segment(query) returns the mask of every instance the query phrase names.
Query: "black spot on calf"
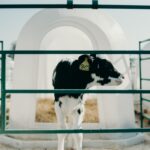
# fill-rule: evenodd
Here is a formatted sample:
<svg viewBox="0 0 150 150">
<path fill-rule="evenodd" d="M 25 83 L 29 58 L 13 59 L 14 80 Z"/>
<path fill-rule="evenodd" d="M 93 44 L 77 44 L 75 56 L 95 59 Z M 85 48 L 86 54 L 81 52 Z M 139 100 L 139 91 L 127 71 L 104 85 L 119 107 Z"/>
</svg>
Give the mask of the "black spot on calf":
<svg viewBox="0 0 150 150">
<path fill-rule="evenodd" d="M 79 115 L 81 114 L 81 110 L 79 108 L 77 111 Z"/>
<path fill-rule="evenodd" d="M 59 107 L 63 106 L 62 105 L 62 102 L 60 100 L 59 102 Z"/>
</svg>

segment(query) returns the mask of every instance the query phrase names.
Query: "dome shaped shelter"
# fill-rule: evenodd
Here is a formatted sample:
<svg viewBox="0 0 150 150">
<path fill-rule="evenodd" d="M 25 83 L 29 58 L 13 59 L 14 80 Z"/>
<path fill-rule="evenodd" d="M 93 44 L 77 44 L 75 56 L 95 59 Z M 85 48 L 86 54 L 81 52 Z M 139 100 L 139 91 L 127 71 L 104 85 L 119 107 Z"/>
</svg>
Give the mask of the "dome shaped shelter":
<svg viewBox="0 0 150 150">
<path fill-rule="evenodd" d="M 100 10 L 74 10 L 55 9 L 51 10 L 43 10 L 33 16 L 24 26 L 17 40 L 17 50 L 65 50 L 115 50 L 128 49 L 127 39 L 120 25 L 112 18 Z M 65 56 L 58 55 L 55 57 L 48 55 L 15 55 L 15 63 L 13 84 L 15 89 L 52 89 L 51 76 L 56 63 Z M 133 100 L 132 95 L 112 94 L 97 94 L 99 113 L 100 122 L 93 127 L 106 129 L 109 128 L 135 128 L 135 122 Z M 56 126 L 53 124 L 37 124 L 35 121 L 35 116 L 37 100 L 37 94 L 13 94 L 11 98 L 10 115 L 10 128 L 16 129 L 50 129 Z M 129 62 L 129 56 L 121 55 L 110 55 L 105 57 L 111 61 L 119 71 L 123 73 L 125 77 L 125 80 L 123 84 L 114 88 L 123 89 L 131 89 L 129 71 L 130 71 Z M 120 134 L 105 136 L 101 135 L 97 137 L 107 139 L 132 137 L 136 134 Z M 84 145 L 90 146 L 88 142 Z"/>
</svg>

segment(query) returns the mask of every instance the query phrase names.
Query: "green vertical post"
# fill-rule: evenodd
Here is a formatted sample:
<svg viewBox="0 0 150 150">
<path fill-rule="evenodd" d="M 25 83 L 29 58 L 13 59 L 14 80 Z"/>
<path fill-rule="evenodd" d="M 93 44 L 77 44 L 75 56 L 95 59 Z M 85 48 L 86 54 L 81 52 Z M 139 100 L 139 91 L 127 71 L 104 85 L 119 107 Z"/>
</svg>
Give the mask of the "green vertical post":
<svg viewBox="0 0 150 150">
<path fill-rule="evenodd" d="M 4 44 L 2 40 L 1 44 L 1 48 L 3 52 L 4 46 Z"/>
<path fill-rule="evenodd" d="M 5 79 L 6 81 L 6 54 L 4 53 L 2 53 L 1 66 L 1 99 L 2 97 L 1 104 L 1 127 L 2 131 L 5 131 L 5 122 L 6 122 L 5 118 L 6 120 L 5 116 L 6 112 L 5 107 L 6 109 L 6 105 L 5 101 L 6 103 L 5 97 L 6 99 L 6 92 L 5 94 L 6 86 L 5 88 L 6 83 Z"/>
<path fill-rule="evenodd" d="M 0 41 L 1 49 L 0 49 L 2 52 L 4 47 L 3 46 L 3 41 Z M 1 70 L 0 83 L 0 87 L 1 85 L 2 86 L 1 82 L 2 70 L 2 66 L 1 69 L 0 72 Z M 1 91 L 0 102 L 1 104 L 1 100 L 2 98 L 1 99 L 2 95 L 2 87 L 1 87 Z M 2 118 L 0 118 L 0 129 L 2 127 L 1 123 L 2 123 L 1 119 L 2 121 Z M 1 65 L 2 65 L 2 58 L 1 60 L 2 56 L 2 53 L 0 57 Z"/>
<path fill-rule="evenodd" d="M 94 9 L 98 9 L 98 0 L 92 0 L 92 8 Z"/>
<path fill-rule="evenodd" d="M 143 127 L 143 106 L 142 93 L 140 93 L 140 125 L 142 129 Z M 141 54 L 139 54 L 139 76 L 140 80 L 139 78 L 140 82 L 140 89 L 142 89 L 142 70 L 141 66 L 142 68 L 141 59 Z M 139 51 L 141 51 L 141 40 L 139 43 Z"/>
<path fill-rule="evenodd" d="M 73 0 L 67 0 L 67 7 L 68 9 L 72 9 L 73 7 Z"/>
</svg>

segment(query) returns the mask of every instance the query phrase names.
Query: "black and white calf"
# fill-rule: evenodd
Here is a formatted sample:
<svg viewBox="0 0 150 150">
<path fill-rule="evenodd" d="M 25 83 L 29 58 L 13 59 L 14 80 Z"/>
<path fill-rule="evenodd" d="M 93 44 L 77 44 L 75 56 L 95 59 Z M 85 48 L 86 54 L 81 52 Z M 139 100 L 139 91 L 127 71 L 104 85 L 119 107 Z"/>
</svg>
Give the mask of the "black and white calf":
<svg viewBox="0 0 150 150">
<path fill-rule="evenodd" d="M 108 60 L 100 58 L 95 55 L 81 55 L 77 60 L 71 61 L 65 60 L 58 63 L 54 71 L 53 76 L 53 83 L 54 89 L 87 89 L 93 87 L 91 86 L 99 85 L 103 86 L 108 85 L 119 85 L 123 82 L 123 78 L 124 78 L 122 74 L 118 72 Z M 82 123 L 84 115 L 84 103 L 82 99 L 83 95 L 82 93 L 78 94 L 55 94 L 55 109 L 57 117 L 57 119 L 60 129 L 81 129 L 82 127 Z M 74 134 L 73 137 L 75 145 L 75 149 L 78 150 L 82 150 L 82 143 L 83 135 L 81 134 Z M 67 134 L 59 134 L 58 137 L 58 150 L 64 150 L 64 143 L 66 135 Z"/>
</svg>

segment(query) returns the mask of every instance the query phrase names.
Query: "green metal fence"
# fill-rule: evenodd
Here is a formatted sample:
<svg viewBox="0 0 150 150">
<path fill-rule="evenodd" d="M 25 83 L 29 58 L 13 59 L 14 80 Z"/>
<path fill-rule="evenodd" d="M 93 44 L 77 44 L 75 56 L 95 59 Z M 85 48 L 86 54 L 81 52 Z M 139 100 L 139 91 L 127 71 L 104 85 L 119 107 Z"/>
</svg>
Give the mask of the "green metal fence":
<svg viewBox="0 0 150 150">
<path fill-rule="evenodd" d="M 150 78 L 147 78 L 143 77 L 142 70 L 143 65 L 142 64 L 143 61 L 147 61 L 150 60 L 150 57 L 142 58 L 141 53 L 139 56 L 139 71 L 140 77 L 139 75 L 140 79 L 140 89 L 142 89 L 142 82 L 145 81 L 150 81 Z M 140 93 L 140 113 L 141 127 L 143 127 L 143 120 L 145 119 L 150 120 L 150 116 L 149 115 L 145 115 L 143 112 L 143 103 L 144 101 L 149 102 L 150 102 L 150 100 L 143 97 L 143 93 Z M 147 40 L 139 41 L 139 51 L 142 51 L 142 44 L 149 42 L 150 42 L 150 39 L 145 39 Z"/>
<path fill-rule="evenodd" d="M 150 5 L 135 5 L 119 4 L 99 4 L 101 3 L 97 0 L 91 0 L 91 4 L 75 4 L 74 5 L 73 0 L 67 0 L 67 3 L 65 4 L 0 4 L 0 9 L 21 9 L 19 8 L 24 9 L 36 9 L 49 8 L 53 9 L 66 8 L 71 9 L 75 8 L 82 9 L 86 9 L 90 8 L 95 9 L 132 9 L 136 10 L 134 9 L 139 9 L 143 10 L 150 9 Z"/>
<path fill-rule="evenodd" d="M 3 51 L 4 45 L 3 41 L 0 41 L 0 50 Z M 0 84 L 1 82 L 1 74 L 0 76 Z M 0 61 L 1 63 L 1 59 L 2 59 L 0 55 Z M 1 101 L 1 97 L 0 95 L 0 99 Z"/>
<path fill-rule="evenodd" d="M 107 55 L 114 54 L 119 54 L 130 55 L 132 54 L 141 56 L 143 54 L 150 54 L 150 51 L 130 51 L 126 50 L 118 51 L 72 51 L 47 51 L 43 50 L 35 51 L 24 51 L 26 50 L 22 51 L 16 50 L 18 51 L 0 51 L 1 58 L 1 70 L 2 78 L 1 87 L 2 99 L 1 103 L 2 107 L 1 112 L 2 117 L 1 120 L 2 121 L 1 125 L 0 134 L 45 134 L 64 133 L 116 133 L 135 132 L 150 132 L 150 128 L 144 128 L 124 129 L 97 129 L 87 130 L 83 129 L 77 130 L 21 130 L 13 129 L 15 130 L 6 129 L 6 95 L 7 93 L 14 94 L 25 94 L 34 93 L 32 94 L 41 93 L 95 93 L 104 94 L 108 93 L 115 94 L 117 93 L 122 94 L 141 94 L 145 93 L 150 94 L 150 90 L 144 90 L 140 88 L 139 90 L 133 90 L 129 89 L 125 90 L 87 90 L 75 89 L 77 90 L 69 89 L 65 90 L 59 89 L 55 90 L 49 89 L 51 90 L 31 89 L 6 89 L 6 57 L 8 54 L 21 55 L 32 55 L 30 54 L 37 55 L 46 55 L 51 54 L 49 55 L 58 54 L 109 54 Z"/>
<path fill-rule="evenodd" d="M 42 50 L 44 51 L 0 51 L 1 59 L 1 97 L 2 95 L 1 105 L 2 109 L 1 110 L 1 123 L 0 134 L 44 134 L 65 133 L 116 133 L 137 132 L 150 132 L 150 128 L 143 128 L 143 117 L 142 113 L 143 109 L 142 104 L 142 99 L 141 102 L 141 128 L 127 129 L 101 129 L 87 130 L 83 129 L 77 130 L 16 130 L 10 130 L 6 129 L 6 95 L 7 93 L 14 94 L 12 93 L 18 94 L 25 93 L 23 94 L 36 93 L 97 93 L 104 94 L 109 93 L 113 94 L 117 93 L 124 94 L 140 94 L 141 98 L 144 93 L 150 94 L 150 90 L 142 90 L 141 86 L 139 90 L 129 90 L 131 89 L 125 90 L 83 90 L 79 89 L 75 90 L 70 89 L 66 90 L 46 90 L 26 89 L 28 90 L 22 89 L 6 89 L 6 55 L 8 54 L 21 55 L 21 54 L 25 55 L 36 54 L 34 55 L 45 54 L 43 55 L 52 54 L 104 54 L 125 54 L 123 55 L 132 54 L 139 55 L 139 59 L 141 62 L 141 55 L 144 54 L 150 54 L 150 51 L 118 51 L 48 51 Z M 131 9 L 135 10 L 136 9 L 143 10 L 150 9 L 150 5 L 129 5 L 123 4 L 125 5 L 117 4 L 99 4 L 99 0 L 91 0 L 92 4 L 75 4 L 74 5 L 73 0 L 67 0 L 67 4 L 0 4 L 0 9 L 34 9 L 49 8 L 56 9 L 63 8 L 74 9 L 72 8 L 85 9 L 89 8 L 98 9 Z M 2 50 L 3 48 L 3 43 L 1 40 L 0 43 L 2 43 Z M 141 70 L 141 65 L 139 62 L 139 64 Z M 141 76 L 141 71 L 140 74 Z"/>
<path fill-rule="evenodd" d="M 0 41 L 0 51 L 3 51 L 4 45 L 3 41 Z M 0 75 L 0 85 L 2 85 L 1 82 L 1 72 Z M 0 101 L 1 103 L 1 98 L 2 92 L 0 94 Z M 2 123 L 0 119 L 0 129 L 1 127 L 1 123 Z M 2 59 L 0 55 L 0 62 L 1 64 L 1 59 Z M 0 106 L 0 108 L 1 108 L 1 107 Z"/>
</svg>

